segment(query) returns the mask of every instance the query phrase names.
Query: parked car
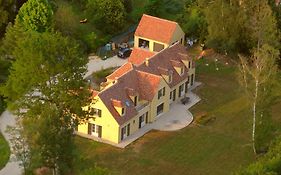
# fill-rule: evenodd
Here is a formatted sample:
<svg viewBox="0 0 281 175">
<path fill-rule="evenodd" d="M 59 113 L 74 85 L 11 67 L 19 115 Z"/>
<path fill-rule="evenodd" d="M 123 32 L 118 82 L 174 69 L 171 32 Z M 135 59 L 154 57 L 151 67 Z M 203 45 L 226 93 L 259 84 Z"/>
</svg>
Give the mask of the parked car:
<svg viewBox="0 0 281 175">
<path fill-rule="evenodd" d="M 132 51 L 130 48 L 123 48 L 119 50 L 117 56 L 120 58 L 128 58 L 130 55 Z"/>
</svg>

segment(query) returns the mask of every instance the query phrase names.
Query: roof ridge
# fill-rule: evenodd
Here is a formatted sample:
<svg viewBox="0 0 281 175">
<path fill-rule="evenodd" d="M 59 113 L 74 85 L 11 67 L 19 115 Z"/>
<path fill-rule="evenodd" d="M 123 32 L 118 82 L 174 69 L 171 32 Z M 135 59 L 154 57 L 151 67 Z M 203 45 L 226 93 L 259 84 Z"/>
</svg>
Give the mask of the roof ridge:
<svg viewBox="0 0 281 175">
<path fill-rule="evenodd" d="M 143 73 L 148 74 L 152 76 L 154 76 L 158 78 L 160 77 L 161 79 L 161 76 L 151 73 L 143 71 L 144 70 L 135 70 L 139 73 Z"/>
<path fill-rule="evenodd" d="M 128 72 L 132 70 L 133 68 L 133 64 L 131 62 L 127 62 L 125 63 L 113 72 L 109 75 L 105 77 L 107 78 L 113 74 L 121 69 L 123 69 L 121 68 L 127 64 L 130 64 L 131 68 L 130 67 L 129 71 L 126 72 Z M 125 73 L 121 75 L 122 77 Z M 118 79 L 120 77 L 119 75 Z M 115 79 L 116 79 L 116 78 L 115 77 Z"/>
<path fill-rule="evenodd" d="M 170 20 L 157 17 L 146 14 L 143 14 L 143 16 L 145 16 L 153 18 L 164 21 L 172 23 L 179 24 L 177 22 Z"/>
</svg>

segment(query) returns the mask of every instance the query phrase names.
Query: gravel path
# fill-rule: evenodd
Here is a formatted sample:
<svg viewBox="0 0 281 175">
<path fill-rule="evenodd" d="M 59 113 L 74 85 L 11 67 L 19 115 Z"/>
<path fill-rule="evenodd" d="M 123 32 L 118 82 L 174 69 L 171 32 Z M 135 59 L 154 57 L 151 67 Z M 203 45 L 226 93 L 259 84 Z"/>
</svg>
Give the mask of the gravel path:
<svg viewBox="0 0 281 175">
<path fill-rule="evenodd" d="M 4 111 L 0 117 L 0 130 L 6 140 L 8 141 L 9 145 L 11 145 L 10 141 L 10 137 L 8 133 L 6 132 L 7 126 L 15 126 L 15 116 L 11 113 L 9 111 Z M 14 155 L 11 155 L 9 161 L 4 168 L 0 170 L 0 175 L 21 175 L 22 173 L 22 167 L 19 166 L 19 162 L 15 161 L 15 159 Z"/>
<path fill-rule="evenodd" d="M 88 72 L 86 73 L 85 78 L 92 74 L 94 72 L 99 71 L 99 70 L 108 68 L 113 67 L 117 67 L 121 66 L 127 62 L 127 59 L 123 59 L 116 57 L 118 56 L 114 56 L 105 60 L 102 60 L 98 58 L 94 57 L 89 57 L 89 63 L 87 65 Z"/>
</svg>

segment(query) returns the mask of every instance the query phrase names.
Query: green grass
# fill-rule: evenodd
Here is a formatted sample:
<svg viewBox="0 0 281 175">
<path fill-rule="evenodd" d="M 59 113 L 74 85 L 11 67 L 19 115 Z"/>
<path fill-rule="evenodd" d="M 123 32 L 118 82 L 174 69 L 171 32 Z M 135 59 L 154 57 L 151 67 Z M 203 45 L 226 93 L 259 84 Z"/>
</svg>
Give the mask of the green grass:
<svg viewBox="0 0 281 175">
<path fill-rule="evenodd" d="M 9 145 L 8 144 L 1 133 L 0 134 L 0 170 L 5 166 L 9 159 L 10 153 Z"/>
<path fill-rule="evenodd" d="M 108 169 L 114 175 L 120 175 L 133 174 L 137 175 L 146 174 L 154 175 L 163 174 L 186 174 L 199 175 L 203 174 L 214 175 L 225 175 L 230 174 L 240 168 L 246 166 L 255 160 L 251 145 L 251 120 L 249 104 L 241 88 L 236 80 L 235 70 L 233 67 L 220 65 L 221 71 L 216 71 L 216 66 L 211 63 L 207 67 L 205 60 L 199 63 L 197 71 L 197 81 L 204 83 L 194 91 L 202 98 L 202 101 L 190 110 L 195 115 L 203 111 L 207 113 L 209 117 L 214 117 L 215 120 L 204 125 L 198 125 L 194 124 L 181 130 L 173 132 L 166 132 L 154 131 L 150 132 L 133 143 L 125 149 L 119 149 L 105 144 L 99 143 L 82 138 L 76 136 L 77 154 L 79 157 L 76 161 L 74 169 L 77 174 L 87 168 L 94 165 Z M 279 106 L 273 107 L 274 117 L 280 121 L 280 101 Z"/>
</svg>

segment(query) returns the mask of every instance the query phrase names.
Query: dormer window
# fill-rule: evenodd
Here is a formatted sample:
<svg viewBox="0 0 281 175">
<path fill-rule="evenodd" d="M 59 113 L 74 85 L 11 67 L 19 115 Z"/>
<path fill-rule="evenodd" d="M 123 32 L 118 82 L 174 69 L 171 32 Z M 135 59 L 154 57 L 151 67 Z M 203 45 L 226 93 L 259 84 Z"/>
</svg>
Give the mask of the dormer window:
<svg viewBox="0 0 281 175">
<path fill-rule="evenodd" d="M 138 98 L 138 96 L 135 96 L 134 99 L 134 105 L 137 106 Z"/>
<path fill-rule="evenodd" d="M 184 73 L 184 67 L 183 65 L 180 69 L 180 75 L 183 75 Z"/>
<path fill-rule="evenodd" d="M 170 84 L 172 81 L 172 74 L 173 73 L 169 74 L 168 81 Z"/>
<path fill-rule="evenodd" d="M 125 110 L 124 106 L 121 110 L 121 116 L 124 116 L 125 114 Z"/>
<path fill-rule="evenodd" d="M 191 61 L 189 61 L 188 63 L 188 67 L 190 70 L 191 66 Z"/>
</svg>

